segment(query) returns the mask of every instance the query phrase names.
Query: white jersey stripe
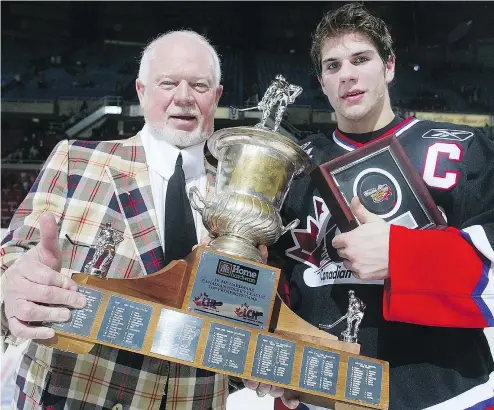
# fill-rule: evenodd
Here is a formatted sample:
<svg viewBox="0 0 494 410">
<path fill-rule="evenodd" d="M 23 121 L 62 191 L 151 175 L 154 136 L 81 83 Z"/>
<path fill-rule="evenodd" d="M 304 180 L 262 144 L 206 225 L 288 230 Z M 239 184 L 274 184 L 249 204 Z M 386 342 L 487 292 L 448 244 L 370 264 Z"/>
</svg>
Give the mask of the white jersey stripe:
<svg viewBox="0 0 494 410">
<path fill-rule="evenodd" d="M 494 262 L 494 250 L 491 245 L 488 239 L 482 226 L 478 225 L 475 225 L 461 230 L 466 233 L 470 236 L 470 237 L 474 246 L 488 259 L 492 262 Z"/>
<path fill-rule="evenodd" d="M 479 225 L 475 225 L 464 229 L 461 231 L 467 234 L 473 246 L 488 260 L 483 275 L 476 288 L 479 292 L 484 306 L 480 306 L 482 313 L 487 321 L 489 326 L 494 326 L 494 263 L 494 251 L 487 237 L 483 228 Z M 486 307 L 489 311 L 487 313 Z"/>
<path fill-rule="evenodd" d="M 346 145 L 341 141 L 337 138 L 335 132 L 333 132 L 333 139 L 335 143 L 344 149 L 348 151 L 353 151 L 355 148 L 351 146 L 347 145 Z"/>
<path fill-rule="evenodd" d="M 398 136 L 416 124 L 421 120 L 418 119 L 414 119 L 409 123 L 407 124 L 396 132 L 395 135 Z"/>
<path fill-rule="evenodd" d="M 356 148 L 352 146 L 339 139 L 336 135 L 335 130 L 333 133 L 333 139 L 335 143 L 347 151 L 352 151 Z M 419 119 L 414 119 L 398 130 L 395 134 L 397 136 L 401 135 L 404 132 L 409 129 L 420 121 Z"/>
</svg>

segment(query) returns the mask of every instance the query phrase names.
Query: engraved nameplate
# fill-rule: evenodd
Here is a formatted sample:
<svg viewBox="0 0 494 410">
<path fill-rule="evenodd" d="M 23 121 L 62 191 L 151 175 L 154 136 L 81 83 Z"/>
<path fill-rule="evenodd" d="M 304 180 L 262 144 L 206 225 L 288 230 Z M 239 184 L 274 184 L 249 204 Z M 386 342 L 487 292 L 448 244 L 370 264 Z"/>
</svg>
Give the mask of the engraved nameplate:
<svg viewBox="0 0 494 410">
<path fill-rule="evenodd" d="M 102 299 L 103 293 L 99 291 L 79 286 L 78 291 L 86 297 L 86 307 L 78 309 L 77 308 L 71 309 L 71 317 L 70 321 L 61 323 L 53 323 L 49 325 L 55 329 L 64 331 L 86 337 L 88 337 L 95 319 L 99 307 Z"/>
<path fill-rule="evenodd" d="M 98 340 L 123 346 L 132 349 L 140 350 L 142 347 L 152 311 L 152 307 L 148 305 L 132 301 L 122 297 L 112 296 L 109 302 L 100 328 L 97 337 Z"/>
<path fill-rule="evenodd" d="M 293 342 L 261 334 L 259 334 L 256 347 L 253 366 L 251 376 L 285 384 L 290 384 L 294 359 L 296 344 Z"/>
<path fill-rule="evenodd" d="M 244 372 L 246 357 L 251 333 L 247 330 L 237 328 L 221 324 L 211 323 L 209 332 L 203 361 L 203 365 L 210 367 L 233 372 L 240 374 Z"/>
<path fill-rule="evenodd" d="M 160 313 L 160 317 L 156 332 L 153 338 L 153 343 L 151 348 L 151 352 L 178 359 L 191 362 L 195 360 L 199 337 L 200 336 L 203 319 L 172 310 L 163 308 Z"/>
<path fill-rule="evenodd" d="M 338 353 L 334 353 L 307 346 L 304 348 L 302 364 L 299 381 L 299 387 L 324 393 L 335 395 L 337 385 L 340 356 Z"/>
<path fill-rule="evenodd" d="M 383 366 L 378 363 L 357 358 L 350 357 L 348 361 L 348 365 L 346 381 L 345 396 L 348 399 L 358 400 L 372 404 L 379 404 L 381 400 L 381 390 L 382 384 Z"/>
</svg>

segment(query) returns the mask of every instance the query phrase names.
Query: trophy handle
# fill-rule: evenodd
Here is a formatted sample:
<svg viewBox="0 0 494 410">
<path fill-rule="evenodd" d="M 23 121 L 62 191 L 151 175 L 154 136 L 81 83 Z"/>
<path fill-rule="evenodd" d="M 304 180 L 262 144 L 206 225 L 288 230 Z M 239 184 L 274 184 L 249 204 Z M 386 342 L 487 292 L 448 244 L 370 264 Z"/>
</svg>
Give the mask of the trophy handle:
<svg viewBox="0 0 494 410">
<path fill-rule="evenodd" d="M 294 220 L 284 227 L 282 227 L 281 234 L 280 236 L 284 234 L 290 230 L 295 228 L 299 225 L 300 221 L 299 219 L 294 219 Z"/>
<path fill-rule="evenodd" d="M 192 187 L 189 192 L 189 198 L 191 205 L 192 208 L 197 211 L 202 215 L 204 210 L 210 207 L 210 203 L 207 202 L 202 196 L 199 191 L 197 187 Z M 198 201 L 202 203 L 203 207 L 200 207 L 196 201 Z"/>
</svg>

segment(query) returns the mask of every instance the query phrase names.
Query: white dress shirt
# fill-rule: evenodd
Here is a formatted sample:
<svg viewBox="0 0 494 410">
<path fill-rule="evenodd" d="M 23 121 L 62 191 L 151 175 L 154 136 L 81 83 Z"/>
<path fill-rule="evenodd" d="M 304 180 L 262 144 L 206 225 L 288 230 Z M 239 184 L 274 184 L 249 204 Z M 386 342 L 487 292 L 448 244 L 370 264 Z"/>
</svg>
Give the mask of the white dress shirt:
<svg viewBox="0 0 494 410">
<path fill-rule="evenodd" d="M 148 126 L 145 124 L 140 133 L 149 169 L 150 183 L 158 222 L 159 234 L 163 249 L 165 249 L 164 225 L 166 196 L 168 182 L 175 170 L 176 161 L 180 152 L 182 154 L 187 194 L 192 187 L 197 187 L 202 196 L 205 197 L 207 180 L 206 176 L 204 160 L 204 142 L 195 146 L 179 149 L 163 140 L 155 138 L 150 131 Z M 198 211 L 192 210 L 196 228 L 197 238 L 201 238 L 201 232 L 203 228 L 202 218 Z"/>
</svg>

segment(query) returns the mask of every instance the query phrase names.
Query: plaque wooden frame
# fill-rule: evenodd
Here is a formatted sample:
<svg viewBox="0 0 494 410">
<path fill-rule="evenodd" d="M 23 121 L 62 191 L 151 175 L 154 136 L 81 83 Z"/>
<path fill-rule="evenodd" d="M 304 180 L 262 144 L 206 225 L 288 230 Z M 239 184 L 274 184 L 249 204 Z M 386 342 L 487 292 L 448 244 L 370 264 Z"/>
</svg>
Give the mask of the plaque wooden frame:
<svg viewBox="0 0 494 410">
<path fill-rule="evenodd" d="M 212 318 L 187 311 L 187 305 L 201 258 L 202 252 L 208 252 L 224 257 L 232 257 L 205 247 L 198 247 L 184 260 L 174 261 L 157 273 L 132 279 L 104 279 L 77 272 L 71 277 L 82 287 L 99 291 L 103 294 L 87 337 L 55 328 L 55 336 L 51 339 L 36 342 L 58 349 L 75 353 L 88 353 L 96 344 L 100 344 L 136 352 L 141 354 L 233 376 L 272 384 L 285 388 L 289 396 L 298 398 L 303 402 L 343 410 L 370 409 L 389 409 L 389 363 L 359 355 L 360 348 L 358 344 L 340 341 L 336 336 L 327 333 L 313 326 L 299 317 L 286 306 L 278 295 L 276 287 L 273 291 L 269 319 L 269 329 L 259 330 L 216 318 Z M 97 337 L 110 299 L 115 296 L 151 307 L 151 313 L 141 349 L 136 349 L 103 341 Z M 153 339 L 156 333 L 163 308 L 203 319 L 194 361 L 187 361 L 152 352 Z M 210 328 L 212 323 L 237 328 L 250 333 L 243 372 L 226 371 L 204 365 L 203 361 Z M 289 383 L 279 383 L 260 378 L 252 377 L 258 335 L 267 335 L 296 344 Z M 299 387 L 299 377 L 302 364 L 303 349 L 310 347 L 339 355 L 338 370 L 335 394 L 328 394 Z M 379 404 L 374 404 L 345 397 L 349 358 L 361 360 L 369 364 L 374 364 L 382 370 L 380 385 Z M 238 258 L 234 259 L 239 261 L 262 267 L 267 266 Z M 280 269 L 270 267 L 276 272 L 278 284 Z"/>
<path fill-rule="evenodd" d="M 421 208 L 430 220 L 430 225 L 424 228 L 447 225 L 435 203 L 424 182 L 415 169 L 396 136 L 392 134 L 381 138 L 355 150 L 323 164 L 315 168 L 311 173 L 311 177 L 328 207 L 341 231 L 346 232 L 355 228 L 360 224 L 348 205 L 351 198 L 347 201 L 344 197 L 335 178 L 335 173 L 366 161 L 371 162 L 374 155 L 388 149 L 402 174 L 402 178 L 408 184 Z"/>
</svg>

